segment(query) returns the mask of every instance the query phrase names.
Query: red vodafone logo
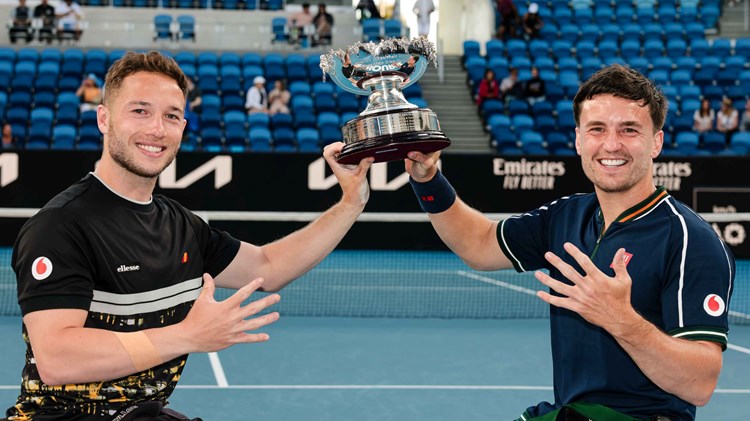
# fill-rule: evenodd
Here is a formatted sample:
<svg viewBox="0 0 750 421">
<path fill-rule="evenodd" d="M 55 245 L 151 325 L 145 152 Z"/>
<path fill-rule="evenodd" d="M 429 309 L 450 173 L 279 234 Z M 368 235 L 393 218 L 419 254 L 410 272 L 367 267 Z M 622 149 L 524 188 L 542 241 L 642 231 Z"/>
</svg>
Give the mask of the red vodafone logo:
<svg viewBox="0 0 750 421">
<path fill-rule="evenodd" d="M 47 278 L 51 273 L 53 269 L 52 262 L 47 257 L 41 256 L 34 260 L 33 264 L 31 269 L 32 275 L 36 280 L 43 280 Z"/>
<path fill-rule="evenodd" d="M 705 311 L 710 315 L 715 317 L 719 316 L 723 314 L 725 310 L 725 304 L 722 298 L 715 294 L 709 294 L 705 299 L 703 305 Z"/>
</svg>

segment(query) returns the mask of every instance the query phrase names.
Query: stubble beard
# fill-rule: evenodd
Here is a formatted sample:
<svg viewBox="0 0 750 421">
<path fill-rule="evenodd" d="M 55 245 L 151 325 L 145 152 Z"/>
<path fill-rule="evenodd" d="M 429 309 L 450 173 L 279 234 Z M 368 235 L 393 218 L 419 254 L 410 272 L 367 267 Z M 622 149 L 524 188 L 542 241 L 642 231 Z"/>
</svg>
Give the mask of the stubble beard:
<svg viewBox="0 0 750 421">
<path fill-rule="evenodd" d="M 167 167 L 172 163 L 177 153 L 177 148 L 173 151 L 163 166 L 156 171 L 151 171 L 138 165 L 132 158 L 127 155 L 126 143 L 119 138 L 113 126 L 110 126 L 108 133 L 108 144 L 109 154 L 115 163 L 127 171 L 139 177 L 153 179 L 159 176 L 163 171 Z"/>
<path fill-rule="evenodd" d="M 584 172 L 597 189 L 606 193 L 618 193 L 627 191 L 634 187 L 641 179 L 647 175 L 648 171 L 648 167 L 647 163 L 635 164 L 631 172 L 627 174 L 626 179 L 621 181 L 611 180 L 605 180 L 604 177 L 599 178 L 594 168 L 598 164 L 597 159 L 592 159 L 588 164 L 583 166 Z M 632 163 L 636 163 L 631 157 L 630 162 Z"/>
</svg>

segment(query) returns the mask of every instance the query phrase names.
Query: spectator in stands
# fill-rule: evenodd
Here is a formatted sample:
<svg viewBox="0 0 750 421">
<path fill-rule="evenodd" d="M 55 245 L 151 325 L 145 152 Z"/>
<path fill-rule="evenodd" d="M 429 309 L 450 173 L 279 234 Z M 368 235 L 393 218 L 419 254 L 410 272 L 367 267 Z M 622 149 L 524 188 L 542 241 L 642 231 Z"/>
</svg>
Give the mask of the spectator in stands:
<svg viewBox="0 0 750 421">
<path fill-rule="evenodd" d="M 359 0 L 356 6 L 356 10 L 357 18 L 360 22 L 367 19 L 382 19 L 378 9 L 373 0 Z"/>
<path fill-rule="evenodd" d="M 27 43 L 33 39 L 34 30 L 32 29 L 31 20 L 31 12 L 28 6 L 26 6 L 26 0 L 19 0 L 19 4 L 11 11 L 11 20 L 9 30 L 9 36 L 11 43 L 15 43 L 19 37 L 26 40 Z"/>
<path fill-rule="evenodd" d="M 731 99 L 725 97 L 722 101 L 722 106 L 716 116 L 716 129 L 720 132 L 725 134 L 727 144 L 730 143 L 732 135 L 738 130 L 739 124 L 739 112 L 735 109 Z"/>
<path fill-rule="evenodd" d="M 96 110 L 97 106 L 102 103 L 102 90 L 98 85 L 98 79 L 94 74 L 90 74 L 85 78 L 84 78 L 76 93 L 80 100 L 80 113 L 91 110 Z"/>
<path fill-rule="evenodd" d="M 750 100 L 749 98 L 746 102 L 744 112 L 742 113 L 740 125 L 740 130 L 745 132 L 749 132 L 750 130 Z"/>
<path fill-rule="evenodd" d="M 313 24 L 313 16 L 310 11 L 310 3 L 304 3 L 301 10 L 292 15 L 290 19 L 290 43 L 299 44 L 301 43 L 305 33 L 305 28 Z"/>
<path fill-rule="evenodd" d="M 526 14 L 524 14 L 522 21 L 522 26 L 524 33 L 524 37 L 528 40 L 535 39 L 539 37 L 540 31 L 544 25 L 543 20 L 539 14 L 539 7 L 537 3 L 531 3 Z"/>
<path fill-rule="evenodd" d="M 513 1 L 514 0 L 496 0 L 496 6 L 500 16 L 500 21 L 497 27 L 497 38 L 504 39 L 517 37 L 520 24 L 520 16 L 517 7 Z"/>
<path fill-rule="evenodd" d="M 53 36 L 53 32 L 55 28 L 55 8 L 48 3 L 48 0 L 41 0 L 41 3 L 34 8 L 34 18 L 41 20 L 41 26 L 39 29 L 39 41 L 44 42 L 51 43 Z"/>
<path fill-rule="evenodd" d="M 509 75 L 502 80 L 500 86 L 500 91 L 502 96 L 506 103 L 506 104 L 513 99 L 522 98 L 524 95 L 524 88 L 523 84 L 519 79 L 519 73 L 517 68 L 510 68 Z"/>
<path fill-rule="evenodd" d="M 187 130 L 184 135 L 191 133 L 196 133 L 200 130 L 199 117 L 200 107 L 202 103 L 202 91 L 194 82 L 191 77 L 187 77 L 187 108 L 185 112 L 185 118 L 187 122 Z"/>
<path fill-rule="evenodd" d="M 288 114 L 290 113 L 288 106 L 291 96 L 290 92 L 286 88 L 282 80 L 278 80 L 274 82 L 274 88 L 268 93 L 269 110 L 269 114 L 272 115 L 279 113 Z"/>
<path fill-rule="evenodd" d="M 318 5 L 318 14 L 314 17 L 313 22 L 315 26 L 316 34 L 314 39 L 313 46 L 322 45 L 330 45 L 332 42 L 332 30 L 334 23 L 334 19 L 332 15 L 326 11 L 326 6 L 323 2 Z"/>
<path fill-rule="evenodd" d="M 5 150 L 16 149 L 18 144 L 18 138 L 13 134 L 12 127 L 9 123 L 4 123 L 2 127 L 2 142 L 0 145 L 4 151 Z"/>
<path fill-rule="evenodd" d="M 486 69 L 483 79 L 480 81 L 478 93 L 476 100 L 477 105 L 481 108 L 483 101 L 490 99 L 500 99 L 500 94 L 499 83 L 495 77 L 494 71 L 490 69 Z"/>
<path fill-rule="evenodd" d="M 711 107 L 710 101 L 706 98 L 702 99 L 700 108 L 694 111 L 693 120 L 694 121 L 693 130 L 699 133 L 704 133 L 714 129 L 715 112 Z"/>
<path fill-rule="evenodd" d="M 83 15 L 80 5 L 72 0 L 62 0 L 55 8 L 55 15 L 57 19 L 57 30 L 58 40 L 62 41 L 68 33 L 71 35 L 74 41 L 79 41 L 82 33 L 81 22 Z"/>
<path fill-rule="evenodd" d="M 435 6 L 432 0 L 416 0 L 413 7 L 413 13 L 417 16 L 418 29 L 418 33 L 420 37 L 427 38 L 429 33 L 430 27 L 430 16 L 435 10 Z"/>
<path fill-rule="evenodd" d="M 245 108 L 248 114 L 255 113 L 268 113 L 268 96 L 265 87 L 266 79 L 262 76 L 256 76 L 253 80 L 253 86 L 250 87 L 246 95 L 246 99 Z"/>
<path fill-rule="evenodd" d="M 525 86 L 524 95 L 531 106 L 538 101 L 544 101 L 546 92 L 545 84 L 544 80 L 540 77 L 538 69 L 535 67 L 531 67 L 531 77 L 525 82 Z"/>
<path fill-rule="evenodd" d="M 103 150 L 96 168 L 53 199 L 21 228 L 13 254 L 26 350 L 18 400 L 5 413 L 10 420 L 82 420 L 157 421 L 200 420 L 180 414 L 165 405 L 181 377 L 189 354 L 220 351 L 236 344 L 263 343 L 270 336 L 256 331 L 278 320 L 278 312 L 260 313 L 280 300 L 276 293 L 248 301 L 255 291 L 277 292 L 313 268 L 335 248 L 362 212 L 370 195 L 367 173 L 374 158 L 364 158 L 359 165 L 340 165 L 335 159 L 344 144 L 339 142 L 325 146 L 323 155 L 343 191 L 340 199 L 304 228 L 263 246 L 244 242 L 210 225 L 181 204 L 154 192 L 160 174 L 174 161 L 185 125 L 183 114 L 188 89 L 184 74 L 173 60 L 154 51 L 147 53 L 127 53 L 107 70 L 104 104 L 98 108 L 98 126 L 103 134 Z M 222 301 L 215 297 L 216 287 L 240 290 Z"/>
</svg>

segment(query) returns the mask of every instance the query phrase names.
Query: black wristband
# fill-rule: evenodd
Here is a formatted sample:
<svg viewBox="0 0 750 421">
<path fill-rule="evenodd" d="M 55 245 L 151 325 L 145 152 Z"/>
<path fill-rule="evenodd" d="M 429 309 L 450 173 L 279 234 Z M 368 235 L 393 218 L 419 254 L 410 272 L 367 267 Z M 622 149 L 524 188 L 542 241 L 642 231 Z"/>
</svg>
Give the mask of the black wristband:
<svg viewBox="0 0 750 421">
<path fill-rule="evenodd" d="M 422 210 L 428 213 L 440 213 L 451 207 L 455 201 L 457 196 L 455 190 L 439 170 L 438 170 L 434 177 L 429 181 L 422 183 L 418 182 L 410 177 L 409 181 L 420 203 Z"/>
</svg>

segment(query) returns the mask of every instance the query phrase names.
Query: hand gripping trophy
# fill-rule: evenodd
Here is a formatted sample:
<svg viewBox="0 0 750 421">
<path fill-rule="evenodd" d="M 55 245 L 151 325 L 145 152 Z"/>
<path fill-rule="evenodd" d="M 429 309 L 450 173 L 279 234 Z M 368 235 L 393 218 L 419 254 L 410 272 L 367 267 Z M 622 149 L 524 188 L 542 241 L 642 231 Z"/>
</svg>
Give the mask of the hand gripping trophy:
<svg viewBox="0 0 750 421">
<path fill-rule="evenodd" d="M 449 146 L 451 142 L 441 130 L 436 114 L 430 109 L 418 107 L 405 99 L 402 90 L 416 82 L 424 73 L 430 61 L 436 65 L 436 52 L 433 44 L 424 38 L 416 38 L 410 41 L 406 38 L 390 38 L 377 43 L 357 43 L 343 50 L 332 51 L 320 57 L 320 67 L 336 84 L 346 91 L 360 95 L 369 95 L 366 109 L 343 126 L 342 132 L 345 145 L 337 159 L 341 164 L 356 164 L 366 157 L 375 157 L 375 162 L 391 161 L 404 159 L 409 151 L 433 152 Z"/>
</svg>

